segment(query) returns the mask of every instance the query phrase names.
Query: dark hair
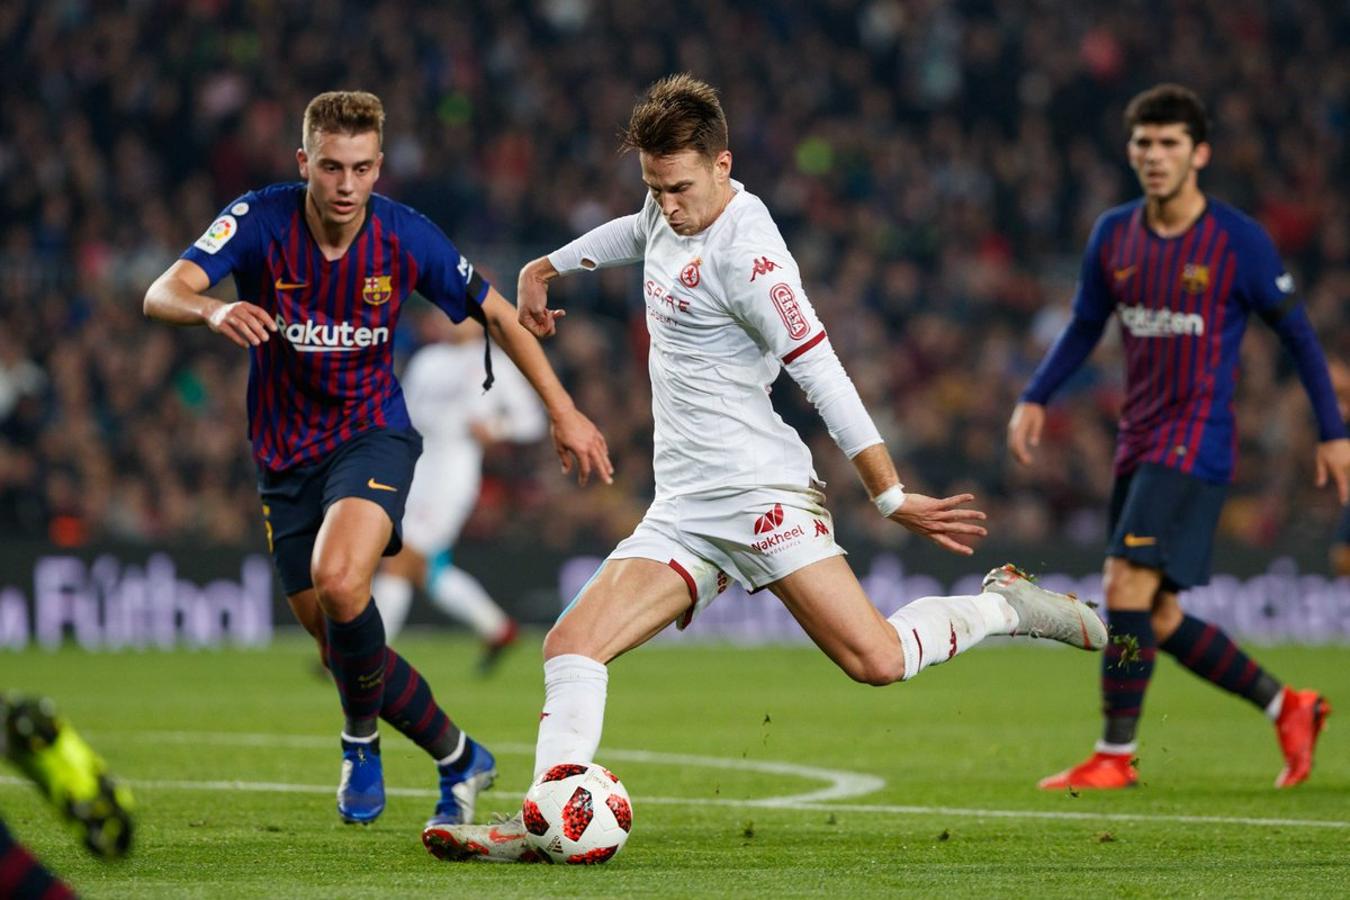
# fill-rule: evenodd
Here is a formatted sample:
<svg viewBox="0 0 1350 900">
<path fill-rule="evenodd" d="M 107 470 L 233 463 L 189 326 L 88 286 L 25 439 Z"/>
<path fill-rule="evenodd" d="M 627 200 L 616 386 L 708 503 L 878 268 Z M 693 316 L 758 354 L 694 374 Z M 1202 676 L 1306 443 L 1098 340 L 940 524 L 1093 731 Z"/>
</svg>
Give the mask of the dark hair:
<svg viewBox="0 0 1350 900">
<path fill-rule="evenodd" d="M 1204 104 L 1192 90 L 1178 84 L 1164 83 L 1155 86 L 1135 96 L 1127 105 L 1124 115 L 1124 124 L 1127 132 L 1132 132 L 1135 126 L 1143 124 L 1183 124 L 1196 145 L 1207 140 L 1209 124 Z"/>
<path fill-rule="evenodd" d="M 330 91 L 315 96 L 308 104 L 304 114 L 303 127 L 303 143 L 308 153 L 313 148 L 315 135 L 320 132 L 353 135 L 375 132 L 382 146 L 384 115 L 382 104 L 376 95 L 362 91 Z"/>
<path fill-rule="evenodd" d="M 714 88 L 685 72 L 661 79 L 650 86 L 643 97 L 634 108 L 627 128 L 622 135 L 621 149 L 625 152 L 635 149 L 656 156 L 666 156 L 688 149 L 694 149 L 708 159 L 714 158 L 728 147 L 728 130 L 725 116 Z"/>
</svg>

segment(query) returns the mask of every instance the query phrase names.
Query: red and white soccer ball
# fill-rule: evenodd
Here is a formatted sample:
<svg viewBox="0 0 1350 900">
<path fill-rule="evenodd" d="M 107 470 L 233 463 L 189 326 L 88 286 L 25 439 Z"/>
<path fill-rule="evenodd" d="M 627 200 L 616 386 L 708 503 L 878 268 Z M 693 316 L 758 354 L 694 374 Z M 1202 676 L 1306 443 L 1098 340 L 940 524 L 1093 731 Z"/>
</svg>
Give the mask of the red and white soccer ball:
<svg viewBox="0 0 1350 900">
<path fill-rule="evenodd" d="M 545 771 L 529 789 L 523 802 L 522 813 L 530 844 L 552 862 L 571 864 L 592 864 L 604 862 L 613 857 L 626 842 L 632 826 L 632 805 L 625 787 L 612 772 L 597 764 L 558 764 Z"/>
</svg>

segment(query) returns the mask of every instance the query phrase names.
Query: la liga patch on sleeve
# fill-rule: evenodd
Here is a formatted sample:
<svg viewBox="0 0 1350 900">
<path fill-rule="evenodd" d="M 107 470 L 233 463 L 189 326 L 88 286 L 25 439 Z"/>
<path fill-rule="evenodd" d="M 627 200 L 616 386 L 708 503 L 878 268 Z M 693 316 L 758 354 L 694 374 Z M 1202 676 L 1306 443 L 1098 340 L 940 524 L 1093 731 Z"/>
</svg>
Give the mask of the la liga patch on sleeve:
<svg viewBox="0 0 1350 900">
<path fill-rule="evenodd" d="M 233 215 L 225 214 L 216 219 L 202 236 L 194 243 L 194 247 L 210 254 L 215 254 L 233 238 L 238 230 L 238 223 Z"/>
</svg>

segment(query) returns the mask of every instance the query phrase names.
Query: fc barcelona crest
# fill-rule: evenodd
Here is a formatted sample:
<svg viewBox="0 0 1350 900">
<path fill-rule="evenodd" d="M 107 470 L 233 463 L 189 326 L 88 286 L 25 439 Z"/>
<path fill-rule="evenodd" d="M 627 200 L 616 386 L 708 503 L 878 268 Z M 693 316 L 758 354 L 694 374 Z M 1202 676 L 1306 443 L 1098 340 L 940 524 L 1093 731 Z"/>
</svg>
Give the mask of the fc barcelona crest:
<svg viewBox="0 0 1350 900">
<path fill-rule="evenodd" d="M 1207 290 L 1210 284 L 1210 267 L 1193 263 L 1187 263 L 1184 267 L 1181 274 L 1181 286 L 1187 292 L 1193 294 L 1201 294 Z"/>
<path fill-rule="evenodd" d="M 362 293 L 362 297 L 365 302 L 372 305 L 382 305 L 391 299 L 393 293 L 391 276 L 384 275 L 365 277 Z"/>
</svg>

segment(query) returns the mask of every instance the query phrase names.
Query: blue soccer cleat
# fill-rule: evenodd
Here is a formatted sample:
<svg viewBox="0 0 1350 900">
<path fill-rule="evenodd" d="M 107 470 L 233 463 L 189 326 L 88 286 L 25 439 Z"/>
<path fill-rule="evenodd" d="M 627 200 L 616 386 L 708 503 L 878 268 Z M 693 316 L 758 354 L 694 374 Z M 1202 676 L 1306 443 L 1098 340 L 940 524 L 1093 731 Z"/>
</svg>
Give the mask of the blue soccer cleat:
<svg viewBox="0 0 1350 900">
<path fill-rule="evenodd" d="M 468 758 L 467 764 L 461 769 L 448 765 L 439 767 L 441 797 L 435 808 L 433 816 L 427 821 L 427 827 L 454 825 L 472 823 L 477 795 L 491 787 L 497 775 L 494 757 L 488 750 L 467 737 L 464 752 Z"/>
<path fill-rule="evenodd" d="M 341 779 L 337 792 L 337 808 L 340 816 L 348 824 L 370 824 L 383 812 L 385 805 L 385 795 L 378 737 L 366 743 L 347 740 L 345 736 L 342 740 L 343 758 Z"/>
</svg>

